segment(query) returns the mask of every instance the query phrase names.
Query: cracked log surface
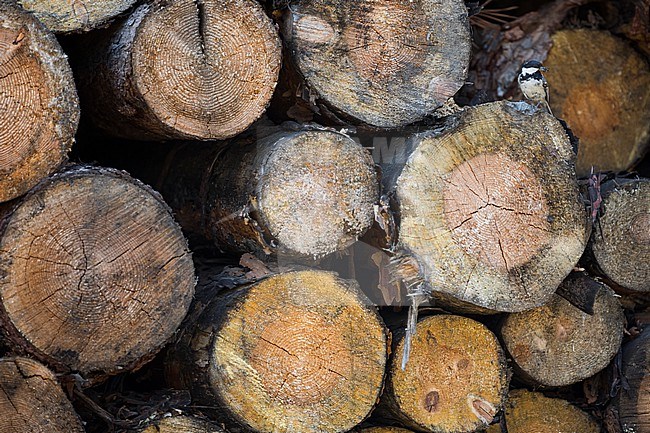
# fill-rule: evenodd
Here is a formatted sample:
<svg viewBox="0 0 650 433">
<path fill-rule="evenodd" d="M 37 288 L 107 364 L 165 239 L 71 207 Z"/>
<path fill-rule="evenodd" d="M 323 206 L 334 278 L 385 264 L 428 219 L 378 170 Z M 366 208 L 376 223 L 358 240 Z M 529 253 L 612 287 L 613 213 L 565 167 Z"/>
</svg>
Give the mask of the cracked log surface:
<svg viewBox="0 0 650 433">
<path fill-rule="evenodd" d="M 125 11 L 137 1 L 135 0 L 17 0 L 21 6 L 35 15 L 47 28 L 56 33 L 64 33 L 84 31 L 88 31 L 106 24 L 117 15 Z"/>
<path fill-rule="evenodd" d="M 641 178 L 633 180 L 629 179 L 615 179 L 600 186 L 603 196 L 603 213 L 593 233 L 590 245 L 591 251 L 601 272 L 618 287 L 640 293 L 650 293 L 650 179 Z"/>
<path fill-rule="evenodd" d="M 650 329 L 645 329 L 641 335 L 624 346 L 623 355 L 622 374 L 626 378 L 628 389 L 621 389 L 617 398 L 612 405 L 617 410 L 623 432 L 650 433 L 650 413 L 648 409 L 650 405 L 650 375 L 648 370 L 650 365 Z"/>
<path fill-rule="evenodd" d="M 87 41 L 86 51 L 80 50 L 75 68 L 80 83 L 79 92 L 94 123 L 109 134 L 132 139 L 223 139 L 237 135 L 259 118 L 269 102 L 277 81 L 281 60 L 280 40 L 275 27 L 259 5 L 254 0 L 193 0 L 161 1 L 139 5 L 130 16 L 117 22 L 108 30 Z"/>
<path fill-rule="evenodd" d="M 202 234 L 222 248 L 242 252 L 253 251 L 263 255 L 278 252 L 293 255 L 319 257 L 348 247 L 373 224 L 373 205 L 377 202 L 379 185 L 370 153 L 347 136 L 333 131 L 318 130 L 274 131 L 265 137 L 260 135 L 233 140 L 225 149 L 212 144 L 201 146 L 191 143 L 175 147 L 169 154 L 152 181 L 178 215 L 181 226 L 187 231 Z"/>
<path fill-rule="evenodd" d="M 399 338 L 389 364 L 386 386 L 379 408 L 385 417 L 396 419 L 405 425 L 419 431 L 430 431 L 440 433 L 472 432 L 488 425 L 503 406 L 508 387 L 508 380 L 504 353 L 493 333 L 480 323 L 465 317 L 450 315 L 425 317 L 417 323 L 416 332 L 411 341 L 411 354 L 405 369 L 401 368 L 405 339 Z"/>
<path fill-rule="evenodd" d="M 258 282 L 218 296 L 207 307 L 195 323 L 188 323 L 179 342 L 170 350 L 166 365 L 166 376 L 173 387 L 190 389 L 194 401 L 204 406 L 222 410 L 221 417 L 225 416 L 248 429 L 259 432 L 345 432 L 366 418 L 378 399 L 382 387 L 387 356 L 388 332 L 376 311 L 354 282 L 337 278 L 333 273 L 311 270 L 276 274 Z"/>
<path fill-rule="evenodd" d="M 578 274 L 566 279 L 559 291 L 592 291 L 593 303 L 591 307 L 591 314 L 584 312 L 559 295 L 554 295 L 550 301 L 543 306 L 523 312 L 509 314 L 503 323 L 500 332 L 504 345 L 515 364 L 515 374 L 524 381 L 537 386 L 556 387 L 573 384 L 592 376 L 606 367 L 619 350 L 622 340 L 625 319 L 620 301 L 608 287 L 583 275 Z"/>
<path fill-rule="evenodd" d="M 64 393 L 54 373 L 38 362 L 27 358 L 17 357 L 13 358 L 0 358 L 0 414 L 0 432 L 5 433 L 31 432 L 36 433 L 81 433 L 85 431 L 72 405 Z"/>
<path fill-rule="evenodd" d="M 186 242 L 169 209 L 156 192 L 118 170 L 77 166 L 47 178 L 11 208 L 6 208 L 0 218 L 0 324 L 16 352 L 28 352 L 59 372 L 77 372 L 91 381 L 137 367 L 153 357 L 171 336 L 187 312 L 194 290 L 194 268 Z"/>
<path fill-rule="evenodd" d="M 559 31 L 552 35 L 552 46 L 544 63 L 549 69 L 546 75 L 550 91 L 550 104 L 555 115 L 564 119 L 580 140 L 576 171 L 579 177 L 588 176 L 593 165 L 597 171 L 627 171 L 650 150 L 650 68 L 645 60 L 626 42 L 604 31 L 577 29 Z"/>
<path fill-rule="evenodd" d="M 599 425 L 590 415 L 562 399 L 549 398 L 538 392 L 531 392 L 522 389 L 511 391 L 508 395 L 508 400 L 505 406 L 505 422 L 508 433 L 549 433 L 566 432 L 597 433 L 601 431 Z M 486 433 L 502 433 L 500 425 L 496 424 L 486 430 Z"/>
<path fill-rule="evenodd" d="M 30 14 L 8 1 L 0 1 L 0 96 L 0 174 L 0 202 L 10 200 L 23 194 L 41 180 L 63 164 L 72 145 L 79 119 L 79 106 L 73 77 L 66 57 L 54 36 Z"/>
<path fill-rule="evenodd" d="M 395 270 L 411 290 L 432 290 L 448 304 L 461 303 L 495 311 L 520 311 L 544 304 L 577 262 L 585 247 L 589 228 L 574 172 L 575 156 L 565 131 L 554 117 L 525 103 L 498 102 L 468 108 L 455 118 L 451 118 L 445 128 L 414 135 L 405 144 L 411 152 L 404 167 L 385 173 L 386 188 L 395 190 L 400 220 Z"/>
<path fill-rule="evenodd" d="M 368 124 L 381 127 L 399 127 L 421 119 L 435 110 L 456 93 L 464 83 L 467 74 L 471 44 L 466 5 L 459 0 L 404 2 L 388 2 L 376 0 L 354 1 L 297 0 L 291 2 L 284 18 L 283 31 L 291 56 L 310 90 L 336 110 Z"/>
</svg>

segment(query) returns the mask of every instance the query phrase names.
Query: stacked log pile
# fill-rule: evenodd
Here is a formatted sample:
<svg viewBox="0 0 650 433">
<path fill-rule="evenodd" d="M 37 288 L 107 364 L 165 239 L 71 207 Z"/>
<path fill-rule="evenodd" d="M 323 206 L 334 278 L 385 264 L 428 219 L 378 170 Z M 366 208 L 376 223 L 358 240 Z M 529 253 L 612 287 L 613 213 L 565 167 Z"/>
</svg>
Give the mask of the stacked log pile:
<svg viewBox="0 0 650 433">
<path fill-rule="evenodd" d="M 548 0 L 535 5 L 516 2 L 340 0 L 97 0 L 75 1 L 0 0 L 0 405 L 0 431 L 142 432 L 435 432 L 650 432 L 647 377 L 650 292 L 650 21 L 647 1 Z M 515 84 L 522 62 L 537 58 L 549 68 L 550 110 L 523 97 Z"/>
</svg>

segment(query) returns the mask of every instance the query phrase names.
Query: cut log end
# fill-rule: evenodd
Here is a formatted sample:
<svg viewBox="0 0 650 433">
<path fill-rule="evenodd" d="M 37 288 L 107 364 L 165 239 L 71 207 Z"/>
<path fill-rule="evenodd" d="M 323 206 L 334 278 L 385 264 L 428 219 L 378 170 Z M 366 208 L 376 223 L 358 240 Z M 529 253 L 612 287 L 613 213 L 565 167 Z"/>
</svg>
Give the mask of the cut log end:
<svg viewBox="0 0 650 433">
<path fill-rule="evenodd" d="M 374 404 L 381 386 L 385 360 L 386 336 L 375 314 L 366 309 L 344 283 L 330 275 L 316 272 L 304 272 L 270 278 L 258 284 L 249 295 L 250 301 L 243 305 L 242 317 L 259 317 L 252 335 L 244 336 L 246 331 L 235 320 L 221 330 L 212 352 L 220 354 L 222 367 L 240 369 L 245 366 L 237 361 L 243 354 L 249 360 L 247 364 L 257 373 L 259 385 L 228 384 L 227 377 L 222 378 L 224 401 L 239 402 L 247 416 L 257 413 L 254 425 L 263 431 L 271 431 L 299 421 L 305 425 L 321 425 L 324 431 L 342 431 L 352 427 L 365 417 Z M 284 300 L 283 313 L 264 317 L 259 314 L 277 303 Z M 240 346 L 241 337 L 249 340 L 250 347 Z M 317 420 L 311 418 L 311 413 L 317 414 Z"/>
<path fill-rule="evenodd" d="M 372 226 L 374 219 L 373 205 L 378 201 L 379 185 L 373 161 L 368 151 L 346 135 L 326 130 L 304 130 L 296 132 L 281 131 L 255 141 L 233 141 L 230 149 L 222 154 L 211 167 L 210 185 L 207 189 L 205 235 L 227 248 L 238 251 L 254 251 L 258 253 L 319 258 L 350 246 Z M 173 179 L 167 179 L 166 184 L 176 189 Z"/>
<path fill-rule="evenodd" d="M 619 301 L 607 287 L 584 276 L 583 280 L 589 280 L 597 294 L 595 298 L 591 315 L 580 310 L 561 297 L 556 295 L 544 306 L 523 312 L 510 314 L 503 323 L 501 333 L 505 346 L 516 364 L 520 378 L 534 385 L 552 387 L 563 386 L 573 384 L 592 376 L 607 366 L 619 349 L 623 335 L 624 320 L 623 311 Z M 573 280 L 562 284 L 582 284 L 578 281 Z M 572 286 L 565 289 L 571 292 Z"/>
<path fill-rule="evenodd" d="M 187 244 L 166 205 L 149 189 L 120 172 L 113 170 L 80 167 L 55 175 L 23 199 L 18 207 L 5 217 L 6 225 L 0 239 L 0 271 L 4 277 L 0 284 L 0 293 L 3 303 L 3 325 L 24 349 L 65 371 L 77 371 L 88 378 L 110 374 L 138 366 L 157 352 L 172 334 L 186 313 L 193 294 L 194 270 Z"/>
<path fill-rule="evenodd" d="M 591 416 L 564 400 L 546 397 L 541 393 L 531 392 L 524 390 L 514 390 L 509 393 L 505 413 L 507 429 L 508 433 L 556 433 L 562 431 L 588 433 L 597 433 L 601 431 L 599 425 Z M 488 430 L 489 433 L 501 432 L 497 426 L 492 426 L 494 430 Z"/>
<path fill-rule="evenodd" d="M 366 232 L 373 222 L 374 216 L 372 210 L 379 196 L 377 177 L 372 159 L 366 150 L 344 135 L 320 131 L 312 131 L 293 135 L 287 139 L 280 141 L 267 161 L 264 168 L 265 173 L 259 182 L 259 209 L 268 225 L 269 230 L 281 246 L 304 255 L 321 256 L 346 248 Z"/>
<path fill-rule="evenodd" d="M 47 28 L 56 33 L 69 33 L 94 29 L 109 21 L 113 17 L 123 12 L 134 4 L 136 0 L 103 0 L 99 1 L 65 0 L 51 0 L 47 1 L 37 0 L 17 0 L 23 7 L 34 14 Z"/>
<path fill-rule="evenodd" d="M 454 126 L 442 132 L 424 133 L 411 139 L 414 151 L 397 180 L 396 192 L 401 212 L 399 245 L 407 255 L 416 259 L 418 276 L 433 289 L 486 309 L 501 311 L 521 311 L 544 303 L 577 262 L 585 247 L 589 228 L 579 196 L 573 165 L 575 157 L 564 129 L 556 119 L 546 113 L 531 110 L 527 104 L 498 102 L 467 109 Z"/>
<path fill-rule="evenodd" d="M 135 82 L 144 100 L 164 127 L 179 138 L 220 139 L 231 137 L 241 132 L 261 116 L 271 98 L 280 69 L 280 43 L 276 30 L 260 6 L 250 0 L 206 1 L 185 0 L 172 3 L 163 8 L 157 8 L 144 19 L 135 39 L 133 49 L 133 63 Z"/>
<path fill-rule="evenodd" d="M 184 341 L 173 351 L 167 374 L 192 389 L 194 398 L 206 405 L 221 407 L 238 422 L 256 431 L 337 432 L 349 430 L 365 418 L 374 406 L 382 386 L 387 352 L 387 332 L 376 312 L 367 305 L 368 301 L 352 283 L 336 278 L 333 274 L 317 271 L 303 271 L 274 275 L 232 296 L 232 301 L 220 300 L 205 311 L 191 340 Z M 189 377 L 182 369 L 189 368 L 193 372 Z M 185 357 L 186 363 L 178 364 Z"/>
<path fill-rule="evenodd" d="M 79 119 L 78 102 L 72 74 L 64 53 L 55 38 L 30 14 L 6 2 L 0 5 L 2 24 L 0 28 L 0 92 L 3 96 L 0 105 L 0 201 L 6 201 L 23 194 L 64 162 L 71 147 Z"/>
<path fill-rule="evenodd" d="M 604 188 L 610 189 L 603 201 L 604 212 L 598 223 L 591 241 L 591 249 L 600 269 L 610 280 L 626 289 L 638 292 L 650 292 L 650 179 L 640 179 L 631 182 L 627 181 L 618 185 L 614 181 Z"/>
<path fill-rule="evenodd" d="M 646 61 L 630 46 L 620 39 L 604 31 L 579 29 L 559 31 L 552 36 L 553 45 L 545 62 L 549 70 L 546 74 L 551 94 L 550 103 L 555 115 L 564 119 L 580 139 L 580 143 L 576 166 L 577 176 L 584 177 L 589 175 L 592 166 L 601 171 L 626 171 L 647 152 L 650 142 L 650 69 Z"/>
<path fill-rule="evenodd" d="M 461 87 L 466 76 L 470 49 L 469 27 L 466 7 L 461 1 L 432 2 L 381 2 L 374 0 L 367 0 L 357 3 L 313 1 L 293 1 L 288 22 L 286 36 L 290 47 L 295 54 L 294 58 L 308 85 L 314 88 L 323 99 L 341 111 L 370 124 L 382 127 L 396 127 L 418 120 L 439 107 Z"/>
<path fill-rule="evenodd" d="M 503 405 L 508 385 L 504 354 L 495 336 L 480 323 L 460 316 L 432 316 L 419 321 L 411 343 L 411 355 L 405 369 L 400 368 L 405 339 L 400 340 L 390 365 L 387 390 L 381 407 L 408 426 L 429 431 L 444 432 L 472 431 L 488 426 Z"/>
<path fill-rule="evenodd" d="M 36 361 L 26 358 L 1 358 L 0 363 L 0 412 L 2 416 L 0 423 L 0 432 L 5 433 L 25 432 L 44 433 L 81 433 L 85 431 L 70 402 L 62 390 L 54 373 Z"/>
<path fill-rule="evenodd" d="M 550 239 L 550 224 L 548 220 L 549 210 L 544 196 L 541 181 L 527 166 L 504 155 L 496 153 L 478 155 L 463 162 L 452 170 L 442 192 L 447 228 L 452 234 L 452 239 L 466 251 L 475 253 L 481 262 L 503 272 L 525 264 L 539 252 L 541 246 L 547 244 Z M 527 233 L 527 242 L 521 243 L 522 233 Z M 484 228 L 491 225 L 494 230 Z"/>
</svg>

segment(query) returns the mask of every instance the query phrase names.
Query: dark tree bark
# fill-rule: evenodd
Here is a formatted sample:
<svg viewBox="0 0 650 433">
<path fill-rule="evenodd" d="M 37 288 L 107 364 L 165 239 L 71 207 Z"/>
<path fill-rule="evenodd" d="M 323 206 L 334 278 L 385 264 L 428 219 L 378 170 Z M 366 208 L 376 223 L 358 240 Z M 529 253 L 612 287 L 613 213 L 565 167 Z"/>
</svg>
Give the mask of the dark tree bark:
<svg viewBox="0 0 650 433">
<path fill-rule="evenodd" d="M 647 328 L 639 337 L 625 345 L 623 353 L 623 364 L 622 373 L 627 385 L 621 389 L 618 396 L 613 405 L 617 412 L 623 432 L 632 431 L 636 433 L 650 433 L 650 414 L 647 409 L 650 405 L 650 376 L 647 371 L 650 364 L 650 332 Z"/>
<path fill-rule="evenodd" d="M 623 35 L 630 40 L 635 42 L 637 47 L 650 58 L 650 0 L 623 0 L 617 3 L 621 6 L 616 10 L 618 19 L 615 23 L 614 31 Z"/>
<path fill-rule="evenodd" d="M 185 415 L 166 417 L 154 422 L 146 428 L 138 430 L 139 433 L 227 433 L 224 429 L 215 423 L 200 417 Z"/>
<path fill-rule="evenodd" d="M 375 427 L 364 428 L 359 430 L 355 430 L 355 432 L 362 433 L 410 433 L 413 431 L 399 427 L 377 426 Z"/>
</svg>

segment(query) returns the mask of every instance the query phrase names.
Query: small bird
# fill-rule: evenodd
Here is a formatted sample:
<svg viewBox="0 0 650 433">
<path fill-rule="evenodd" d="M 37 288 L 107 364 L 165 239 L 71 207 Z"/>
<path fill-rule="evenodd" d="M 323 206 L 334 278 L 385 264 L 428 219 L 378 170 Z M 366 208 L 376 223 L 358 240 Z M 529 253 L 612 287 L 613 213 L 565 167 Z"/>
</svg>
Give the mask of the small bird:
<svg viewBox="0 0 650 433">
<path fill-rule="evenodd" d="M 549 70 L 536 60 L 529 60 L 524 63 L 521 68 L 521 71 L 518 77 L 518 84 L 525 98 L 537 103 L 538 106 L 543 103 L 551 115 L 552 113 L 549 103 L 549 93 L 547 81 L 542 74 L 543 71 Z"/>
</svg>

